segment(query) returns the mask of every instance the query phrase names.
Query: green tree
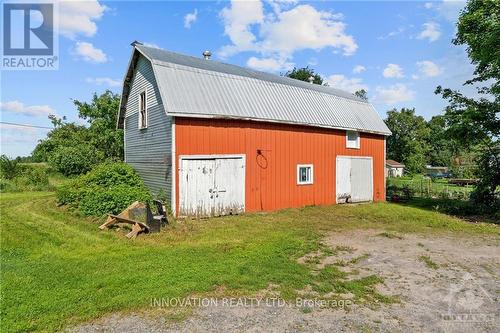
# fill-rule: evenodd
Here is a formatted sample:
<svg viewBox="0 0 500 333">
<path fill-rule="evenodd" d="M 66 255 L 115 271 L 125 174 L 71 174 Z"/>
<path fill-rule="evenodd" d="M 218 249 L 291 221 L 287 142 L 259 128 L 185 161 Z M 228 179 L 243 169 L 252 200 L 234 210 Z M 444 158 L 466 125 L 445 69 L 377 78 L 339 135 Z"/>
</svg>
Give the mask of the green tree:
<svg viewBox="0 0 500 333">
<path fill-rule="evenodd" d="M 64 118 L 60 119 L 52 115 L 49 117 L 54 125 L 54 129 L 48 133 L 47 137 L 39 142 L 32 154 L 34 160 L 38 162 L 47 162 L 57 170 L 66 175 L 74 175 L 84 173 L 90 170 L 93 166 L 106 160 L 123 160 L 123 130 L 116 128 L 116 119 L 120 96 L 109 91 L 100 95 L 94 94 L 91 102 L 82 102 L 75 99 L 74 103 L 78 110 L 78 114 L 80 118 L 87 120 L 89 126 L 84 126 L 65 122 Z"/>
<path fill-rule="evenodd" d="M 307 66 L 306 67 L 300 68 L 295 68 L 295 66 L 292 70 L 285 73 L 285 76 L 295 79 L 307 82 L 309 82 L 309 78 L 312 77 L 314 78 L 313 83 L 316 84 L 321 85 L 325 84 L 323 78 L 312 69 Z"/>
<path fill-rule="evenodd" d="M 364 89 L 363 89 L 356 91 L 354 94 L 355 96 L 364 100 L 368 101 L 367 91 Z"/>
<path fill-rule="evenodd" d="M 393 109 L 387 112 L 387 117 L 385 121 L 392 133 L 387 140 L 387 154 L 388 158 L 404 163 L 406 167 L 405 172 L 412 174 L 421 173 L 424 169 L 426 162 L 426 155 L 429 150 L 428 142 L 430 131 L 424 118 L 415 114 L 415 109 L 402 108 L 401 110 Z"/>
<path fill-rule="evenodd" d="M 5 155 L 1 155 L 0 158 L 0 177 L 6 179 L 12 179 L 17 176 L 20 170 L 19 169 L 18 161 L 14 159 L 10 159 Z"/>
<path fill-rule="evenodd" d="M 71 146 L 77 146 L 83 143 L 87 143 L 90 139 L 87 127 L 73 123 L 61 123 L 48 133 L 46 138 L 39 141 L 32 154 L 34 162 L 47 162 L 52 154 L 60 147 Z"/>
<path fill-rule="evenodd" d="M 439 115 L 431 118 L 427 123 L 430 132 L 428 138 L 429 151 L 427 155 L 427 163 L 434 166 L 445 166 L 450 167 L 453 163 L 453 159 L 458 153 L 455 142 L 449 138 L 446 133 L 446 121 L 443 115 Z"/>
<path fill-rule="evenodd" d="M 466 46 L 468 55 L 471 61 L 475 66 L 474 76 L 464 84 L 485 84 L 476 87 L 480 96 L 476 98 L 467 97 L 460 92 L 438 86 L 435 94 L 441 94 L 444 99 L 448 100 L 449 104 L 445 109 L 445 118 L 448 126 L 447 134 L 451 138 L 455 138 L 457 143 L 464 149 L 470 150 L 474 147 L 478 148 L 479 152 L 476 156 L 477 171 L 480 181 L 475 190 L 472 197 L 477 203 L 494 206 L 497 200 L 495 194 L 500 183 L 500 144 L 498 140 L 500 133 L 500 120 L 498 116 L 500 108 L 500 1 L 496 0 L 469 0 L 466 6 L 461 13 L 457 25 L 457 34 L 452 44 Z"/>
<path fill-rule="evenodd" d="M 79 117 L 85 120 L 89 123 L 89 129 L 91 141 L 90 144 L 103 153 L 105 157 L 118 160 L 123 160 L 123 129 L 116 129 L 117 119 L 117 111 L 119 107 L 120 99 L 120 95 L 107 91 L 101 95 L 94 94 L 91 103 L 75 100 L 74 103 L 78 109 Z"/>
</svg>

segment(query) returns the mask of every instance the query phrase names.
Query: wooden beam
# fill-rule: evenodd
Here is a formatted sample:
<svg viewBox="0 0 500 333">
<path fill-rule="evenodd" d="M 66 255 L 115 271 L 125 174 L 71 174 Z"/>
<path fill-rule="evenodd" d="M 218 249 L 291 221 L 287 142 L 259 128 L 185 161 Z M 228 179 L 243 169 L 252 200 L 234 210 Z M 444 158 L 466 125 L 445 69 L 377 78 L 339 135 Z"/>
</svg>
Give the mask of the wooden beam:
<svg viewBox="0 0 500 333">
<path fill-rule="evenodd" d="M 144 228 L 139 223 L 135 223 L 132 228 L 132 232 L 131 230 L 126 236 L 127 238 L 131 238 L 135 239 L 139 233 L 143 231 Z"/>
</svg>

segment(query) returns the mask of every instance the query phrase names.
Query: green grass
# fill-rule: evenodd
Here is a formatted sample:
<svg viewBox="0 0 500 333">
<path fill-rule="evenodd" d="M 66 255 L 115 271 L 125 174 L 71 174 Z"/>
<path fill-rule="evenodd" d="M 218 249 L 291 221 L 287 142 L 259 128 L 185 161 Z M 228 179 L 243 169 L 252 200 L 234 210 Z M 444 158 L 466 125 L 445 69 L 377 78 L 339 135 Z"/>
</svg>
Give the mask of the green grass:
<svg viewBox="0 0 500 333">
<path fill-rule="evenodd" d="M 401 236 L 393 233 L 387 232 L 381 232 L 383 233 L 379 233 L 378 236 L 385 237 L 391 239 L 398 239 L 402 240 L 404 238 Z"/>
<path fill-rule="evenodd" d="M 433 269 L 438 269 L 439 267 L 439 265 L 433 261 L 431 259 L 429 256 L 420 256 L 419 259 L 420 261 L 424 262 L 427 267 Z"/>
<path fill-rule="evenodd" d="M 296 291 L 309 285 L 340 293 L 352 293 L 358 300 L 384 302 L 391 300 L 375 292 L 374 286 L 381 281 L 377 275 L 356 280 L 346 280 L 344 273 L 334 266 L 328 266 L 319 272 L 312 270 L 311 265 L 298 263 L 296 259 L 310 252 L 325 249 L 320 239 L 328 232 L 367 228 L 396 233 L 441 233 L 476 234 L 484 237 L 499 236 L 498 227 L 486 224 L 469 224 L 455 218 L 434 212 L 406 206 L 384 203 L 350 206 L 309 207 L 266 214 L 249 214 L 213 219 L 175 223 L 159 233 L 128 240 L 121 231 L 101 231 L 97 229 L 100 221 L 94 221 L 77 216 L 56 205 L 54 194 L 46 192 L 0 194 L 1 270 L 1 284 L 0 327 L 2 332 L 53 331 L 115 311 L 128 311 L 148 308 L 152 298 L 183 297 L 194 294 L 211 294 L 222 287 L 229 294 L 249 294 L 264 289 L 271 283 L 279 285 L 282 297 L 294 297 Z"/>
</svg>

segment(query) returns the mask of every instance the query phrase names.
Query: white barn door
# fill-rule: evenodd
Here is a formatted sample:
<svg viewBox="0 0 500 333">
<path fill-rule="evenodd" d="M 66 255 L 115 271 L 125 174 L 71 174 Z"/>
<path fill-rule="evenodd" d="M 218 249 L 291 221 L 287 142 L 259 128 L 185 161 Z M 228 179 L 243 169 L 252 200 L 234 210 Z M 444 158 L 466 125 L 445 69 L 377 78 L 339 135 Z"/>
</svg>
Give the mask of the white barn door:
<svg viewBox="0 0 500 333">
<path fill-rule="evenodd" d="M 245 160 L 243 156 L 233 157 L 217 157 L 212 158 L 208 157 L 204 158 L 200 157 L 181 157 L 180 161 L 179 178 L 179 215 L 184 216 L 215 216 L 240 213 L 245 211 Z"/>
<path fill-rule="evenodd" d="M 214 199 L 209 191 L 213 188 L 215 177 L 215 159 L 182 159 L 180 164 L 179 177 L 179 205 L 180 215 L 185 216 L 204 216 L 209 215 L 214 209 Z"/>
<path fill-rule="evenodd" d="M 373 200 L 373 165 L 371 157 L 360 157 L 338 156 L 336 162 L 336 199 L 337 203 L 370 201 Z"/>
<path fill-rule="evenodd" d="M 337 203 L 346 201 L 346 199 L 351 197 L 351 159 L 347 158 L 337 157 L 336 168 L 336 195 Z"/>
<path fill-rule="evenodd" d="M 245 164 L 243 158 L 222 158 L 216 160 L 215 177 L 215 184 L 213 192 L 215 197 L 215 215 L 221 215 L 236 214 L 244 211 L 245 207 Z"/>
</svg>

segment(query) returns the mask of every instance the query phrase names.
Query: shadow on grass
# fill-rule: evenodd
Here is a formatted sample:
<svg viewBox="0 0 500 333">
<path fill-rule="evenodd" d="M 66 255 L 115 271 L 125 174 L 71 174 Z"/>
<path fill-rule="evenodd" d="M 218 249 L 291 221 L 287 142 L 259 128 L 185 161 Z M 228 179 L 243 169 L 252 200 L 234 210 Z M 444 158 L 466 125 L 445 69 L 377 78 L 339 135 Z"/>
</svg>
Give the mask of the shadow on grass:
<svg viewBox="0 0 500 333">
<path fill-rule="evenodd" d="M 500 213 L 499 208 L 493 208 L 487 209 L 470 201 L 455 199 L 425 198 L 415 197 L 402 204 L 402 205 L 414 207 L 446 214 L 458 217 L 471 222 L 484 222 L 496 224 L 500 224 Z"/>
</svg>

